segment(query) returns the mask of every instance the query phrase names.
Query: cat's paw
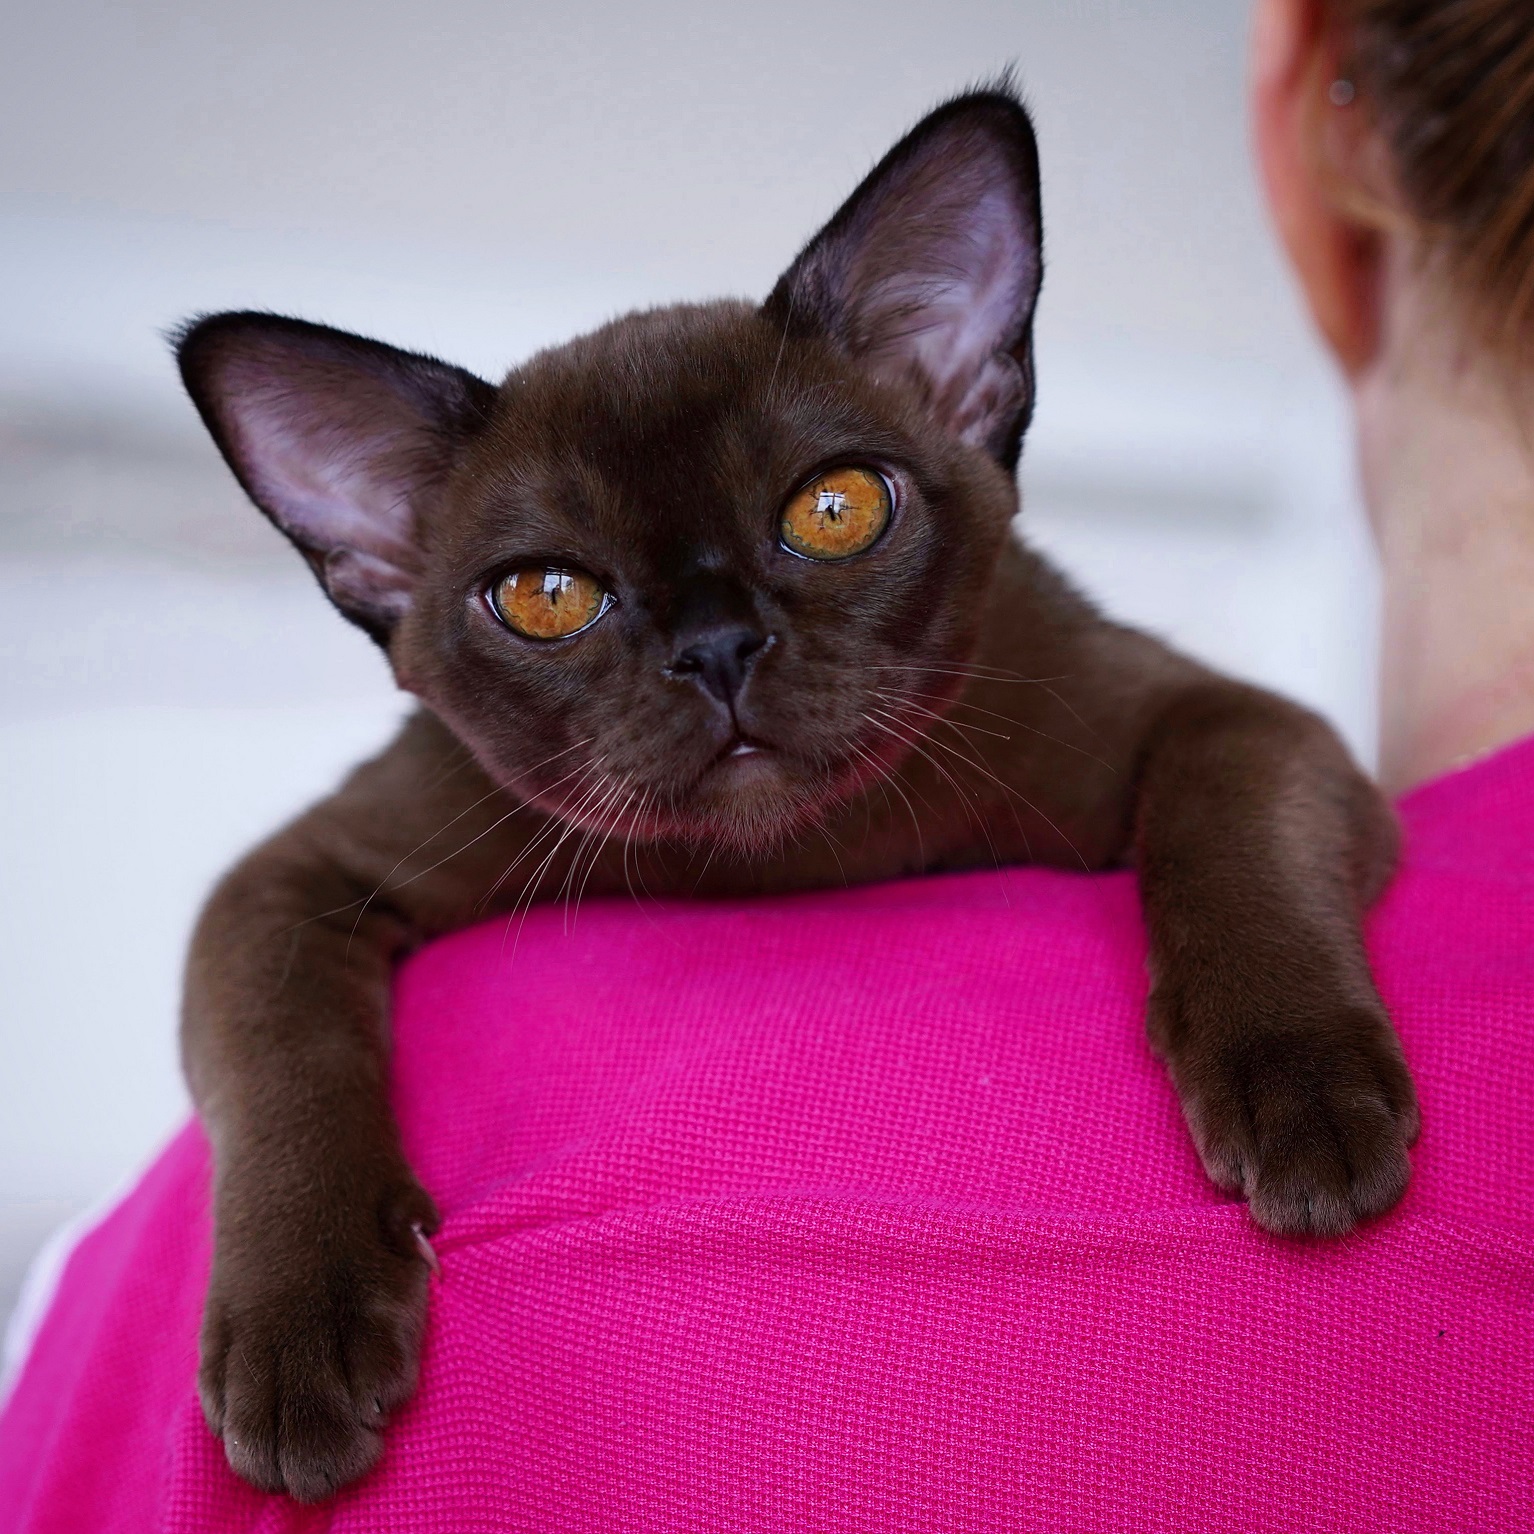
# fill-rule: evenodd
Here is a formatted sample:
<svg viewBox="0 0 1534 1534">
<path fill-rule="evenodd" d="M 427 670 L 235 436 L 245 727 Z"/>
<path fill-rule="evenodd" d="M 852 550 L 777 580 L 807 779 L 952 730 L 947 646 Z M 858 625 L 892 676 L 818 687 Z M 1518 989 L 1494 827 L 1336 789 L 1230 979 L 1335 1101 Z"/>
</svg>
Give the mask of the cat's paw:
<svg viewBox="0 0 1534 1534">
<path fill-rule="evenodd" d="M 1415 1092 L 1393 1031 L 1384 1016 L 1366 1009 L 1343 1008 L 1323 1021 L 1231 1031 L 1215 1041 L 1186 1045 L 1169 1059 L 1190 1131 L 1209 1177 L 1219 1186 L 1244 1195 L 1255 1223 L 1279 1235 L 1338 1235 L 1392 1207 L 1404 1193 L 1411 1172 L 1408 1149 L 1417 1137 L 1419 1121 Z"/>
<path fill-rule="evenodd" d="M 262 1491 L 284 1492 L 303 1502 L 319 1501 L 370 1470 L 383 1449 L 382 1430 L 388 1413 L 414 1391 L 432 1255 L 425 1238 L 438 1221 L 431 1199 L 411 1179 L 386 1190 L 368 1216 L 325 1225 L 311 1220 L 291 1225 L 264 1215 L 222 1222 L 202 1331 L 199 1389 L 204 1414 L 235 1472 Z"/>
</svg>

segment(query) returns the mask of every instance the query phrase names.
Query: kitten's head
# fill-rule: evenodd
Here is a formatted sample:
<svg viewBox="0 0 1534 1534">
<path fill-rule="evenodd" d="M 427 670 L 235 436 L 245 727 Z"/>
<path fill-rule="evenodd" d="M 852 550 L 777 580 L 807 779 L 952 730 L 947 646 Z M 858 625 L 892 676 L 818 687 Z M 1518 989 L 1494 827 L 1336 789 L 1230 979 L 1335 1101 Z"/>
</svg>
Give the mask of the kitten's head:
<svg viewBox="0 0 1534 1534">
<path fill-rule="evenodd" d="M 760 847 L 846 798 L 909 751 L 912 715 L 942 707 L 971 652 L 1016 500 L 1012 473 L 1033 400 L 1031 325 L 1041 272 L 1037 158 L 1028 115 L 1008 90 L 965 95 L 934 112 L 888 154 L 789 268 L 764 304 L 720 303 L 636 313 L 532 359 L 495 388 L 461 369 L 322 327 L 261 314 L 219 314 L 190 326 L 179 343 L 183 379 L 214 437 L 250 496 L 304 553 L 333 603 L 384 645 L 398 677 L 456 731 L 498 781 L 583 825 Z"/>
</svg>

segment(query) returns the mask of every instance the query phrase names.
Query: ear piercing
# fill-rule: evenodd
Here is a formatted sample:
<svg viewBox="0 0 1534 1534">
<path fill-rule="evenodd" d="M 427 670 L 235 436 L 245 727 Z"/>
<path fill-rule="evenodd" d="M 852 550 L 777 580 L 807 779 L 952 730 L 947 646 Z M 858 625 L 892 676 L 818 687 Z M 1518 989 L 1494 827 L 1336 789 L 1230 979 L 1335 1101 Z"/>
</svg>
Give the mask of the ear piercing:
<svg viewBox="0 0 1534 1534">
<path fill-rule="evenodd" d="M 1328 98 L 1332 105 L 1339 108 L 1348 106 L 1353 103 L 1356 97 L 1356 91 L 1353 82 L 1345 78 L 1337 78 L 1330 85 L 1328 91 Z"/>
</svg>

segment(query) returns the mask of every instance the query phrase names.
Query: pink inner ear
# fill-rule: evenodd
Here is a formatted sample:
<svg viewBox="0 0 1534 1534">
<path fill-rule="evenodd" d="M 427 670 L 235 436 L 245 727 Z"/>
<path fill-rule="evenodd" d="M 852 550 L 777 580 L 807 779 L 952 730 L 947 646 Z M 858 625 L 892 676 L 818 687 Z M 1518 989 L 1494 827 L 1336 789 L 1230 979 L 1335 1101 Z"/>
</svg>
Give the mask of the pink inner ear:
<svg viewBox="0 0 1534 1534">
<path fill-rule="evenodd" d="M 378 402 L 348 396 L 348 392 L 275 386 L 265 379 L 242 392 L 237 387 L 229 401 L 232 445 L 259 500 L 291 535 L 306 547 L 324 552 L 345 549 L 408 569 L 413 563 L 410 468 L 404 441 L 411 424 L 400 409 L 392 422 Z"/>
<path fill-rule="evenodd" d="M 937 186 L 935 175 L 922 176 L 914 197 L 901 198 L 895 229 L 871 231 L 870 250 L 855 270 L 854 284 L 867 284 L 854 300 L 869 359 L 879 368 L 904 371 L 914 365 L 928 381 L 934 406 L 953 430 L 985 413 L 981 402 L 1000 403 L 1010 392 L 1003 379 L 1020 377 L 1005 352 L 1015 343 L 1037 279 L 1037 257 L 1016 195 L 1007 185 L 979 185 L 973 171 Z"/>
<path fill-rule="evenodd" d="M 1018 237 L 1016 205 L 1010 195 L 992 190 L 970 209 L 968 235 L 956 272 L 942 296 L 932 306 L 932 324 L 914 337 L 915 348 L 925 369 L 944 393 L 956 378 L 975 374 L 1012 338 L 1018 314 L 1033 276 L 1033 256 Z"/>
<path fill-rule="evenodd" d="M 226 358 L 214 381 L 226 446 L 256 500 L 294 541 L 319 560 L 322 580 L 336 604 L 371 627 L 392 625 L 408 609 L 420 558 L 415 539 L 415 517 L 448 460 L 440 430 L 408 389 L 397 384 L 386 366 L 324 355 L 282 339 L 260 337 Z"/>
<path fill-rule="evenodd" d="M 397 565 L 363 552 L 343 548 L 332 551 L 324 560 L 322 575 L 326 587 L 336 602 L 344 608 L 361 610 L 392 621 L 404 616 L 411 604 L 413 581 Z"/>
</svg>

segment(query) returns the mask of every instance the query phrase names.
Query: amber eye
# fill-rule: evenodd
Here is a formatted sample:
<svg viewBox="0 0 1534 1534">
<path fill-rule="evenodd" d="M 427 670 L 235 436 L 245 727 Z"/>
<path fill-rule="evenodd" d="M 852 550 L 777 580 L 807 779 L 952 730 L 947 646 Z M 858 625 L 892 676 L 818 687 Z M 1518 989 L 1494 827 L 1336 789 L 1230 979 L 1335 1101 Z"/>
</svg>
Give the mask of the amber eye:
<svg viewBox="0 0 1534 1534">
<path fill-rule="evenodd" d="M 516 632 L 533 639 L 550 640 L 572 636 L 596 621 L 611 602 L 607 593 L 590 575 L 578 570 L 530 565 L 498 580 L 491 590 L 491 601 L 499 617 Z"/>
<path fill-rule="evenodd" d="M 780 529 L 782 541 L 791 551 L 816 560 L 837 560 L 862 552 L 876 541 L 889 521 L 893 497 L 887 480 L 875 471 L 857 466 L 830 469 L 795 494 L 784 510 Z"/>
</svg>

